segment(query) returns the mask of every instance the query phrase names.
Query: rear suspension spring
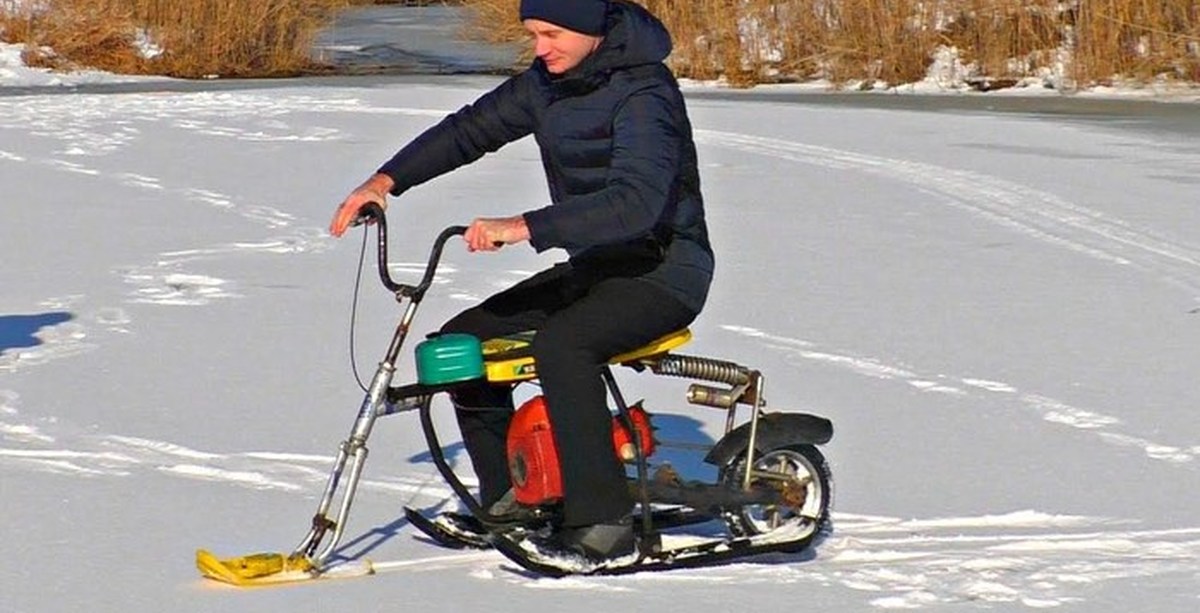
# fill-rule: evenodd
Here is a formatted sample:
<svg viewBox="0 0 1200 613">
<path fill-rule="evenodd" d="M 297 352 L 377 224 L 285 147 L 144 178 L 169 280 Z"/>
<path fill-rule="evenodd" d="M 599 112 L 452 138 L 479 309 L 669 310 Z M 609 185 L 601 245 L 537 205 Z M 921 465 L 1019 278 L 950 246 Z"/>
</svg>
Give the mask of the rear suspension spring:
<svg viewBox="0 0 1200 613">
<path fill-rule="evenodd" d="M 733 386 L 739 386 L 748 383 L 751 378 L 751 369 L 732 362 L 700 357 L 672 354 L 664 356 L 650 365 L 651 371 L 657 374 L 710 381 L 723 383 Z"/>
</svg>

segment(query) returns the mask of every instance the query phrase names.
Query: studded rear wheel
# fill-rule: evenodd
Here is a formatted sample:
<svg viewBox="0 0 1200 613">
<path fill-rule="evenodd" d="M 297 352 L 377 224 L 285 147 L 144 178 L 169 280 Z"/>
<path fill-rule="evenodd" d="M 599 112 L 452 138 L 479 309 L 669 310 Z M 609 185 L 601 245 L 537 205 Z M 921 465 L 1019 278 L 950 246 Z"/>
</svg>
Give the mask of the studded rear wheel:
<svg viewBox="0 0 1200 613">
<path fill-rule="evenodd" d="M 831 473 L 826 459 L 815 446 L 803 444 L 779 447 L 756 455 L 751 476 L 751 488 L 770 488 L 779 494 L 778 504 L 750 505 L 724 513 L 727 528 L 733 536 L 743 537 L 764 534 L 783 528 L 811 528 L 812 532 L 823 529 L 828 521 L 832 490 Z M 726 484 L 741 488 L 745 474 L 745 454 L 721 471 L 720 480 Z"/>
</svg>

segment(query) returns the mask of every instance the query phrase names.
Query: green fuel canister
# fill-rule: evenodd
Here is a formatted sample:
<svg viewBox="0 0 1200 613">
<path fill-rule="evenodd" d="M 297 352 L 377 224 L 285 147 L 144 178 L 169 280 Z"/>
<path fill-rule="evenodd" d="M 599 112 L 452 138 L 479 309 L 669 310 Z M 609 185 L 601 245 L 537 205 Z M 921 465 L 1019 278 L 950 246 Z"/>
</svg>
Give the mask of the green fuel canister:
<svg viewBox="0 0 1200 613">
<path fill-rule="evenodd" d="M 481 343 L 475 336 L 461 333 L 447 333 L 434 335 L 416 346 L 416 365 L 419 384 L 435 385 L 459 382 L 480 378 L 485 375 Z"/>
</svg>

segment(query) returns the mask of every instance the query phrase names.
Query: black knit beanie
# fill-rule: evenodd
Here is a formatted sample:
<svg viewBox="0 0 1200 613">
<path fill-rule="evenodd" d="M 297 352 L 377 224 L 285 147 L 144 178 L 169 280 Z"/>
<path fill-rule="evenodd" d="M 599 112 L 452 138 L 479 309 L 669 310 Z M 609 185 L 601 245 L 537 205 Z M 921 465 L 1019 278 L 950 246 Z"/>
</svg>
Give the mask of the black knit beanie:
<svg viewBox="0 0 1200 613">
<path fill-rule="evenodd" d="M 596 36 L 605 34 L 606 14 L 609 2 L 605 0 L 520 0 L 520 20 L 535 19 L 548 22 L 584 34 Z"/>
</svg>

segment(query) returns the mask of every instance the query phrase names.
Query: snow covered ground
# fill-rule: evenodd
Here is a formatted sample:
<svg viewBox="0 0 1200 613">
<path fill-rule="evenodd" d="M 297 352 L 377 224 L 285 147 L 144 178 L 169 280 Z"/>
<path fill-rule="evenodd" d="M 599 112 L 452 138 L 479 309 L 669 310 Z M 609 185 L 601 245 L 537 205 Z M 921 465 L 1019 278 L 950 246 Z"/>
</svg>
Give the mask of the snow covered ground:
<svg viewBox="0 0 1200 613">
<path fill-rule="evenodd" d="M 322 229 L 343 194 L 407 139 L 497 82 L 489 77 L 247 84 L 236 90 L 174 91 L 171 82 L 124 93 L 41 93 L 0 97 L 0 512 L 5 556 L 0 561 L 0 610 L 178 611 L 347 610 L 526 611 L 928 610 L 1194 611 L 1200 604 L 1200 443 L 1195 373 L 1200 365 L 1200 107 L 1177 105 L 1167 119 L 1127 106 L 1120 113 L 1010 112 L 953 109 L 917 96 L 903 108 L 690 91 L 718 269 L 713 295 L 686 352 L 740 361 L 766 372 L 771 405 L 826 415 L 837 431 L 827 450 L 836 478 L 835 530 L 810 559 L 775 558 L 718 568 L 609 579 L 535 580 L 494 554 L 445 551 L 416 536 L 402 520 L 401 505 L 436 508 L 451 498 L 430 464 L 414 416 L 390 416 L 375 428 L 365 482 L 348 527 L 346 554 L 376 560 L 379 576 L 291 588 L 239 591 L 200 581 L 192 565 L 197 546 L 225 555 L 290 549 L 305 533 L 331 457 L 352 422 L 361 395 L 349 370 L 347 325 L 360 237 L 331 240 Z M 394 273 L 415 272 L 438 229 L 483 215 L 523 211 L 547 200 L 534 145 L 524 142 L 408 194 L 391 206 Z M 454 312 L 554 260 L 521 247 L 475 256 L 451 245 L 442 274 L 415 324 L 430 330 Z M 646 398 L 666 438 L 704 443 L 718 434 L 722 415 L 685 405 L 682 382 L 622 374 L 629 395 Z M 358 367 L 369 372 L 384 349 L 399 312 L 367 275 L 357 330 Z M 453 459 L 464 464 L 449 421 L 443 421 Z"/>
</svg>

